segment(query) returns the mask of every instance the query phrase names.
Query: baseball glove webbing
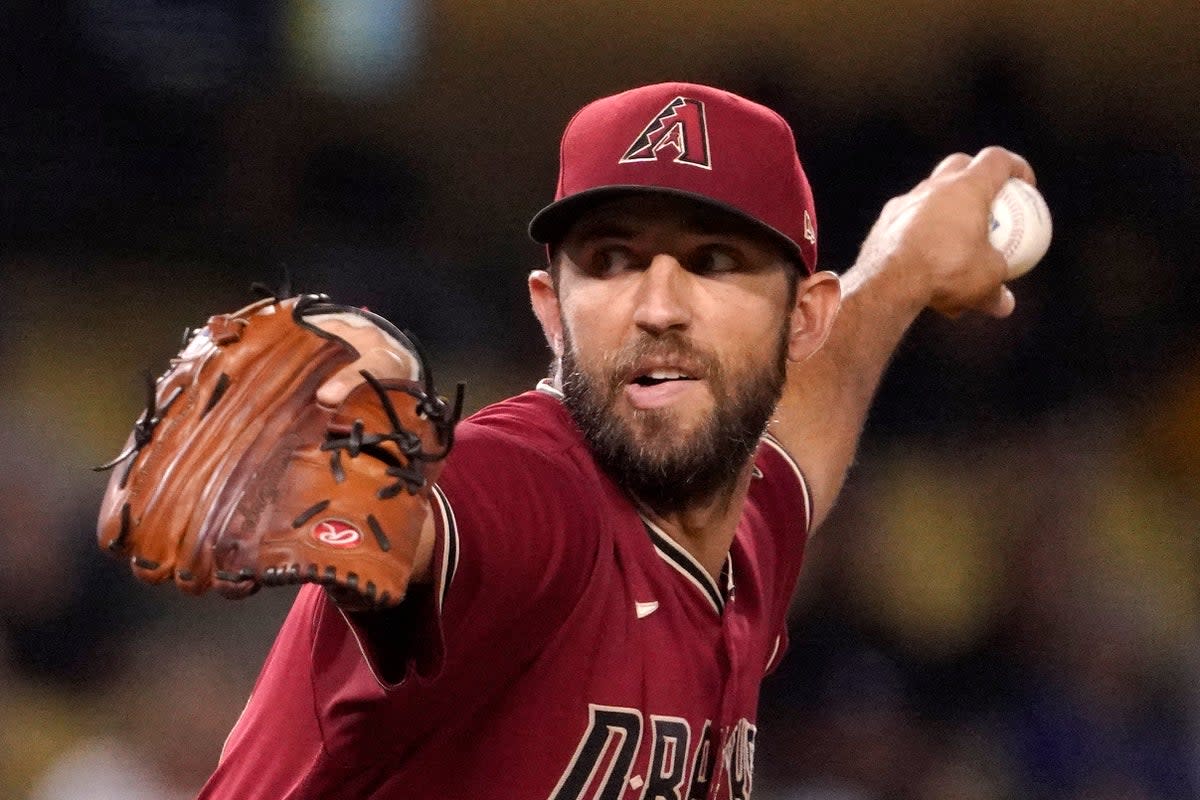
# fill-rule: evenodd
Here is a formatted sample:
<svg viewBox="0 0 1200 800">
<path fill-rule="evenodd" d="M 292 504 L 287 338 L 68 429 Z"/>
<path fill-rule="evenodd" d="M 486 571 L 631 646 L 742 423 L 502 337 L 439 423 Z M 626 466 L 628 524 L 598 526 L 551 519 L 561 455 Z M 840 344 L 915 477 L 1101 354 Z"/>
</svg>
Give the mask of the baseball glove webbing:
<svg viewBox="0 0 1200 800">
<path fill-rule="evenodd" d="M 124 466 L 110 478 L 99 518 L 98 539 L 102 548 L 129 559 L 134 576 L 155 584 L 172 578 L 182 590 L 198 594 L 213 588 L 230 597 L 246 596 L 264 585 L 316 582 L 356 593 L 370 606 L 392 606 L 404 598 L 430 490 L 453 443 L 454 427 L 461 414 L 464 387 L 459 383 L 453 405 L 436 395 L 428 363 L 415 339 L 371 312 L 330 302 L 326 295 L 308 294 L 286 299 L 268 297 L 231 314 L 212 316 L 202 329 L 185 331 L 183 349 L 157 381 L 147 376 L 147 402 L 121 454 L 97 470 Z M 347 341 L 319 327 L 318 318 L 353 315 L 375 326 L 413 366 L 407 379 L 380 379 L 363 369 L 363 379 L 335 409 L 317 403 L 317 388 L 360 355 Z"/>
</svg>

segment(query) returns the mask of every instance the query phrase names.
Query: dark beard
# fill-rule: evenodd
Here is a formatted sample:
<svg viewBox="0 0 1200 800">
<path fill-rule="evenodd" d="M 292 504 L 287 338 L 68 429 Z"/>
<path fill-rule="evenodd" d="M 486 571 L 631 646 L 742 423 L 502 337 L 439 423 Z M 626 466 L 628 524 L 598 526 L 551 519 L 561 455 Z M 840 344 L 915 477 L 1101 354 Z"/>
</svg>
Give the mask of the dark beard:
<svg viewBox="0 0 1200 800">
<path fill-rule="evenodd" d="M 714 356 L 700 351 L 675 333 L 660 337 L 644 337 L 636 345 L 605 361 L 607 384 L 580 371 L 572 342 L 566 332 L 562 360 L 562 385 L 566 406 L 584 435 L 597 462 L 623 490 L 658 513 L 667 515 L 729 495 L 757 445 L 779 400 L 786 377 L 787 325 L 782 326 L 772 363 L 754 373 L 728 376 Z M 705 365 L 705 375 L 715 399 L 715 410 L 696 432 L 675 445 L 656 448 L 652 445 L 679 437 L 674 412 L 667 410 L 634 410 L 634 416 L 642 438 L 612 410 L 624 388 L 622 377 L 636 360 L 648 354 L 684 354 Z"/>
</svg>

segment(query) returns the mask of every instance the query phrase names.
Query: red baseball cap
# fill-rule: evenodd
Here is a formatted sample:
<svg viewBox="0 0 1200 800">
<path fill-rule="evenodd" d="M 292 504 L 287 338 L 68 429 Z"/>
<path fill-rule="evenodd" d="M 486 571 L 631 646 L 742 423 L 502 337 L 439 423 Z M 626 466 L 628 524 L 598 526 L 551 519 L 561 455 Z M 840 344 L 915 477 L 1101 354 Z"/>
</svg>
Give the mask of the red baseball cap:
<svg viewBox="0 0 1200 800">
<path fill-rule="evenodd" d="M 811 190 L 797 154 L 793 131 L 780 115 L 766 107 L 726 91 L 702 85 L 675 82 L 645 86 L 594 101 L 577 112 L 564 131 L 560 152 L 560 169 L 555 201 L 538 212 L 529 223 L 529 235 L 540 244 L 559 242 L 578 216 L 596 203 L 632 193 L 651 192 L 691 198 L 748 220 L 801 262 L 810 274 L 817 268 L 816 216 Z"/>
</svg>

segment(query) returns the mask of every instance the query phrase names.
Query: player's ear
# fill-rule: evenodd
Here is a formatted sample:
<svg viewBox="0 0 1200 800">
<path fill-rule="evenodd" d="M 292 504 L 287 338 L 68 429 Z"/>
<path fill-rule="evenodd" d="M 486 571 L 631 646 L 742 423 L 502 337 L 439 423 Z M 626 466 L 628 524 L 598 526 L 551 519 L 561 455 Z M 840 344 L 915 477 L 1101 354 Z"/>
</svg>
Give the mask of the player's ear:
<svg viewBox="0 0 1200 800">
<path fill-rule="evenodd" d="M 532 307 L 555 358 L 561 357 L 563 340 L 561 313 L 553 278 L 546 270 L 537 269 L 530 272 L 528 284 Z"/>
<path fill-rule="evenodd" d="M 839 277 L 833 272 L 823 271 L 814 274 L 801 281 L 797 288 L 795 304 L 791 313 L 791 324 L 788 342 L 788 360 L 794 363 L 802 362 L 818 350 L 825 343 L 841 305 L 841 286 Z"/>
</svg>

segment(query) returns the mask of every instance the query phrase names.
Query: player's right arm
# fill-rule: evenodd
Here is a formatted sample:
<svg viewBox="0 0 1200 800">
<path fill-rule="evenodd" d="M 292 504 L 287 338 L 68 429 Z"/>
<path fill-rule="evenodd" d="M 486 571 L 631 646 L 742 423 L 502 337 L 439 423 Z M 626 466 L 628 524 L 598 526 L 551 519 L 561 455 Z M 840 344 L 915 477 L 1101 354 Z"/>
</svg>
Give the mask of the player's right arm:
<svg viewBox="0 0 1200 800">
<path fill-rule="evenodd" d="M 993 146 L 972 157 L 960 153 L 947 157 L 922 183 L 886 204 L 864 243 L 855 264 L 841 276 L 842 305 L 822 347 L 789 366 L 785 390 L 770 429 L 802 468 L 812 491 L 814 508 L 813 529 L 829 514 L 851 464 L 872 398 L 893 352 L 916 317 L 926 306 L 950 317 L 972 310 L 996 317 L 1006 317 L 1014 308 L 1014 297 L 1004 284 L 1007 269 L 1002 256 L 987 241 L 987 219 L 992 200 L 1010 176 L 1034 182 L 1033 171 L 1023 157 Z M 830 280 L 827 273 L 819 273 L 801 284 L 794 327 L 802 333 L 812 314 L 805 314 L 804 287 Z"/>
</svg>

